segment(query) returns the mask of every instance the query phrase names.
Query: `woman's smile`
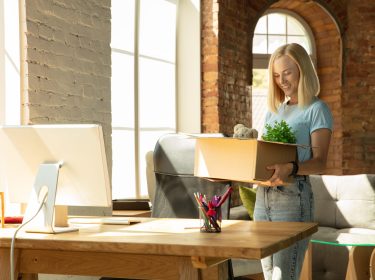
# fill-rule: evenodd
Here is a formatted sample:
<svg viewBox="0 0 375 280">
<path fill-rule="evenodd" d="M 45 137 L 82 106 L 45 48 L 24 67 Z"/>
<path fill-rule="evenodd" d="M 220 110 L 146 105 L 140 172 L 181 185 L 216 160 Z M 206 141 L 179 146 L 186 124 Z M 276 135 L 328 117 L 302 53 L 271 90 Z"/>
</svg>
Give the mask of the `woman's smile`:
<svg viewBox="0 0 375 280">
<path fill-rule="evenodd" d="M 298 102 L 298 92 L 299 74 L 299 70 L 297 65 L 288 55 L 283 55 L 276 59 L 275 58 L 273 69 L 273 76 L 275 81 L 278 86 L 284 93 L 287 96 L 292 100 L 290 101 Z"/>
</svg>

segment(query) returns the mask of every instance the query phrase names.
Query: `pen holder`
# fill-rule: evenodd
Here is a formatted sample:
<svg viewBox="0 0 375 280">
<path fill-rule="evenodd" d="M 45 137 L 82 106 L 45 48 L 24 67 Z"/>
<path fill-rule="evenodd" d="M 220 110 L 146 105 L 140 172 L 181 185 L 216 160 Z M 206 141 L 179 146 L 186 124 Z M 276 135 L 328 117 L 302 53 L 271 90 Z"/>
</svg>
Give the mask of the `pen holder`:
<svg viewBox="0 0 375 280">
<path fill-rule="evenodd" d="M 201 232 L 216 233 L 221 232 L 221 228 L 222 216 L 221 207 L 217 207 L 210 209 L 206 209 L 203 207 L 199 207 L 200 230 Z"/>
</svg>

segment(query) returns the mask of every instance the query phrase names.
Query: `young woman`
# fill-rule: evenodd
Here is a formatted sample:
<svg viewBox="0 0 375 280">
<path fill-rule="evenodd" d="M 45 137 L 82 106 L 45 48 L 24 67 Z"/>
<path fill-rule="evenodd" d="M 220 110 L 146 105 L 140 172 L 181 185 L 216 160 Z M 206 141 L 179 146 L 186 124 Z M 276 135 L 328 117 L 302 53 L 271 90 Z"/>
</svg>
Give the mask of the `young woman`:
<svg viewBox="0 0 375 280">
<path fill-rule="evenodd" d="M 269 111 L 266 116 L 266 124 L 273 126 L 275 122 L 286 121 L 295 133 L 297 143 L 311 148 L 298 147 L 298 160 L 294 162 L 281 162 L 266 168 L 274 170 L 272 177 L 268 180 L 267 187 L 258 187 L 256 198 L 254 217 L 255 221 L 285 221 L 308 222 L 313 221 L 313 195 L 308 176 L 310 174 L 319 174 L 324 173 L 332 129 L 332 115 L 326 104 L 317 97 L 320 90 L 319 81 L 312 62 L 308 54 L 302 46 L 292 43 L 280 47 L 272 54 L 269 64 L 269 84 L 268 103 Z M 273 255 L 262 260 L 263 272 L 266 280 L 271 279 L 294 279 L 298 280 L 299 278 L 306 249 L 308 244 L 308 240 L 303 240 Z M 284 183 L 290 175 L 295 177 L 295 183 L 288 185 Z"/>
</svg>

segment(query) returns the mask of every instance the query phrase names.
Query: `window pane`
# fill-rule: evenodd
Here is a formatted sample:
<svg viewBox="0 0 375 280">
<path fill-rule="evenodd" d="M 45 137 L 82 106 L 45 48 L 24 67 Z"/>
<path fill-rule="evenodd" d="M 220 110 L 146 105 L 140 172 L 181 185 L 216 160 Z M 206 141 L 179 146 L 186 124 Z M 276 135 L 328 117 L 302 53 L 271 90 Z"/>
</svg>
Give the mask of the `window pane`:
<svg viewBox="0 0 375 280">
<path fill-rule="evenodd" d="M 134 148 L 135 150 L 134 141 L 134 130 L 112 130 L 112 150 L 116 152 L 112 152 L 112 199 L 129 198 L 135 198 L 135 188 L 136 184 L 135 181 Z"/>
<path fill-rule="evenodd" d="M 139 115 L 139 120 L 140 128 L 156 128 L 167 127 L 173 129 L 176 127 L 176 118 L 175 79 L 175 65 L 145 58 L 140 58 L 139 63 L 140 74 L 139 75 L 139 100 L 140 104 Z"/>
<path fill-rule="evenodd" d="M 130 52 L 134 52 L 134 38 L 135 4 L 135 0 L 112 0 L 111 5 L 111 17 L 112 15 L 111 24 L 111 47 L 114 48 L 125 50 Z"/>
<path fill-rule="evenodd" d="M 6 52 L 11 58 L 19 70 L 19 30 L 18 7 L 18 1 L 4 1 L 4 11 L 5 9 L 4 18 L 4 36 L 5 38 L 4 43 Z M 14 15 L 17 14 L 17 16 Z"/>
<path fill-rule="evenodd" d="M 271 35 L 269 36 L 268 37 L 268 44 L 269 42 L 268 49 L 268 53 L 272 53 L 280 46 L 286 44 L 286 37 L 284 36 Z"/>
<path fill-rule="evenodd" d="M 140 54 L 158 58 L 173 62 L 175 61 L 176 22 L 176 4 L 172 3 L 172 1 L 162 0 L 141 0 L 140 11 L 140 21 L 139 48 Z"/>
<path fill-rule="evenodd" d="M 305 31 L 303 27 L 300 23 L 299 21 L 292 17 L 288 16 L 287 19 L 287 26 L 288 34 L 291 35 L 305 35 Z"/>
<path fill-rule="evenodd" d="M 310 54 L 311 54 L 311 50 L 309 46 L 309 44 L 307 40 L 307 37 L 303 36 L 288 36 L 287 40 L 289 44 L 290 43 L 297 43 L 304 47 L 306 51 Z"/>
<path fill-rule="evenodd" d="M 112 120 L 112 126 L 117 127 L 123 127 L 134 128 L 134 71 L 133 56 L 125 54 L 120 53 L 112 52 L 112 69 L 111 90 Z"/>
<path fill-rule="evenodd" d="M 257 34 L 267 34 L 267 18 L 268 17 L 264 16 L 260 18 L 256 26 L 254 33 Z"/>
<path fill-rule="evenodd" d="M 265 35 L 254 35 L 253 42 L 253 53 L 264 54 L 268 53 L 267 52 L 267 36 Z"/>
<path fill-rule="evenodd" d="M 268 78 L 268 69 L 253 69 L 253 76 L 252 99 L 252 127 L 258 130 L 258 138 L 260 138 L 262 134 L 263 130 L 265 117 L 267 110 L 267 100 Z"/>
<path fill-rule="evenodd" d="M 147 197 L 146 164 L 145 156 L 148 151 L 153 150 L 157 139 L 166 132 L 176 132 L 175 65 L 176 27 L 176 1 L 170 0 L 112 0 L 112 84 L 112 121 L 113 133 L 112 137 L 113 165 L 113 199 Z M 139 32 L 138 87 L 138 92 L 135 92 L 134 77 L 134 62 L 133 51 L 135 28 L 134 22 L 135 5 L 136 1 L 140 2 Z M 136 128 L 139 132 L 137 139 L 140 153 L 135 153 L 135 134 Z M 139 163 L 138 174 L 136 174 L 135 155 Z M 136 108 L 134 103 L 136 94 L 138 94 L 138 107 Z M 135 122 L 135 113 L 138 117 L 138 123 Z M 137 181 L 138 175 L 140 185 L 136 187 Z"/>
<path fill-rule="evenodd" d="M 286 34 L 286 16 L 281 14 L 275 14 L 277 13 L 273 14 L 269 14 L 268 17 L 268 33 L 271 34 Z"/>
<path fill-rule="evenodd" d="M 257 88 L 258 89 L 267 90 L 268 88 L 268 69 L 253 69 L 253 87 Z"/>
<path fill-rule="evenodd" d="M 147 152 L 152 151 L 153 151 L 156 143 L 159 138 L 163 135 L 167 133 L 173 133 L 176 131 L 174 130 L 163 130 L 149 131 L 141 130 L 139 135 L 140 143 L 139 149 L 140 151 L 139 156 L 140 154 L 140 181 L 141 185 L 140 189 L 141 195 L 142 197 L 146 197 L 148 194 L 146 174 L 146 156 Z"/>
</svg>

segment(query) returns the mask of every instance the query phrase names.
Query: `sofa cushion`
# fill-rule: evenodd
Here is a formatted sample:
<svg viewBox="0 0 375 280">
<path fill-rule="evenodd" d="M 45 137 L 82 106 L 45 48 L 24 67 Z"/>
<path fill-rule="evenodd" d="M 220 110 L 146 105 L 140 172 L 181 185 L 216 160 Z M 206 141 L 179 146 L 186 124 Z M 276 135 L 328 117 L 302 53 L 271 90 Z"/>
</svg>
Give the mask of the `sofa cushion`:
<svg viewBox="0 0 375 280">
<path fill-rule="evenodd" d="M 358 175 L 345 175 L 341 176 L 325 175 L 321 176 L 317 175 L 311 175 L 310 177 L 315 199 L 315 220 L 321 226 L 326 226 L 338 228 L 348 228 L 353 227 L 375 229 L 375 174 L 360 174 Z"/>
</svg>

